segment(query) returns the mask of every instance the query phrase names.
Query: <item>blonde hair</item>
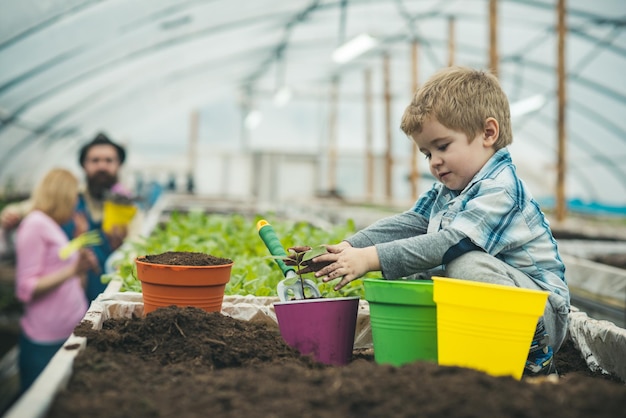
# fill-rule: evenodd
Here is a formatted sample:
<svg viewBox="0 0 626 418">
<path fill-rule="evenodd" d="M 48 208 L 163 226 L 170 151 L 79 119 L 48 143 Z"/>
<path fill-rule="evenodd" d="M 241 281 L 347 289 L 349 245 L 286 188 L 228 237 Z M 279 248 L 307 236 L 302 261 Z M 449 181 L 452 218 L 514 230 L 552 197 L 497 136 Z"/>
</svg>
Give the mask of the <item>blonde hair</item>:
<svg viewBox="0 0 626 418">
<path fill-rule="evenodd" d="M 411 102 L 407 107 L 402 117 L 401 128 L 405 134 L 410 136 L 421 133 L 425 122 L 432 116 L 446 128 L 465 133 L 470 141 L 484 129 L 486 119 L 491 117 L 497 120 L 499 125 L 499 136 L 493 147 L 497 150 L 511 144 L 513 139 L 510 120 L 510 110 L 508 100 L 497 78 L 489 72 L 465 67 L 453 66 L 438 71 L 416 92 Z"/>
<path fill-rule="evenodd" d="M 33 210 L 39 210 L 45 213 L 58 223 L 62 224 L 70 220 L 74 211 L 78 194 L 78 180 L 71 172 L 65 169 L 56 168 L 47 173 L 35 189 L 32 196 Z"/>
</svg>

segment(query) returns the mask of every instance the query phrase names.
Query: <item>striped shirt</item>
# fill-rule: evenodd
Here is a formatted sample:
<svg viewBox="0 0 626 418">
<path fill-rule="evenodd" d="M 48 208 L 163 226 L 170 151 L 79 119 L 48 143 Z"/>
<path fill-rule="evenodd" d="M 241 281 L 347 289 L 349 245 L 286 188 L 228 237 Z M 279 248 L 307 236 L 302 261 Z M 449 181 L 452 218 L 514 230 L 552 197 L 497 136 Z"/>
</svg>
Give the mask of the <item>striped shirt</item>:
<svg viewBox="0 0 626 418">
<path fill-rule="evenodd" d="M 547 220 L 523 182 L 517 175 L 508 150 L 504 148 L 496 152 L 461 192 L 453 191 L 438 182 L 420 197 L 411 210 L 381 220 L 358 232 L 347 240 L 352 246 L 360 248 L 372 245 L 376 246 L 384 278 L 391 279 L 409 276 L 418 272 L 438 267 L 469 251 L 482 250 L 525 273 L 542 288 L 560 295 L 569 301 L 569 292 L 564 275 L 565 267 L 560 257 L 557 244 L 553 236 Z"/>
</svg>

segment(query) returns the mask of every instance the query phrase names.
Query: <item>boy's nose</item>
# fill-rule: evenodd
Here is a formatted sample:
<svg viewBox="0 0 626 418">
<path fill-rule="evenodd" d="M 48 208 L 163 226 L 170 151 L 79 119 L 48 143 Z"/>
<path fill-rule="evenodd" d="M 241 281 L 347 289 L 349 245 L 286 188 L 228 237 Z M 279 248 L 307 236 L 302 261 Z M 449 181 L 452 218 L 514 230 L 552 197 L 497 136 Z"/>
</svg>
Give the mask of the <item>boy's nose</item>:
<svg viewBox="0 0 626 418">
<path fill-rule="evenodd" d="M 435 156 L 431 156 L 430 163 L 431 167 L 437 167 L 441 165 L 442 163 L 442 159 L 439 157 Z"/>
</svg>

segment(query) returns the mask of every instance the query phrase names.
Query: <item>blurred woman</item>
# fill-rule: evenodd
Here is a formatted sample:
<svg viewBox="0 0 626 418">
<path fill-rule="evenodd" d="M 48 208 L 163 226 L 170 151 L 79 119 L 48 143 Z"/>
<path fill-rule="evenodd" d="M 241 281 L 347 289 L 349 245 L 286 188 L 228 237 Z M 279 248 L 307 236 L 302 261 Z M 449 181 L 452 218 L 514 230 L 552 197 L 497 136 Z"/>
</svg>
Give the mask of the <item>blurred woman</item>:
<svg viewBox="0 0 626 418">
<path fill-rule="evenodd" d="M 61 226 L 72 218 L 78 197 L 78 181 L 72 173 L 63 169 L 52 169 L 42 180 L 33 192 L 32 199 L 32 209 L 20 224 L 16 234 L 16 296 L 24 305 L 24 312 L 20 321 L 21 326 L 19 364 L 22 393 L 29 387 L 80 322 L 86 313 L 88 306 L 83 287 L 84 277 L 89 269 L 97 269 L 97 262 L 91 250 L 82 249 L 63 261 L 59 256 L 59 252 L 69 241 Z"/>
</svg>

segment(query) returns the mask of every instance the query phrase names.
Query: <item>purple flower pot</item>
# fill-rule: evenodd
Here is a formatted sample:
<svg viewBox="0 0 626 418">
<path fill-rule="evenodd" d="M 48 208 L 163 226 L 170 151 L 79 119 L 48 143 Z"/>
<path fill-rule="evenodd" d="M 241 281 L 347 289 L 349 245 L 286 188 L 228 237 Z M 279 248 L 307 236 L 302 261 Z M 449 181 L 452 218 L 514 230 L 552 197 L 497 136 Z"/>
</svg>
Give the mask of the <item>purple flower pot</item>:
<svg viewBox="0 0 626 418">
<path fill-rule="evenodd" d="M 359 300 L 359 296 L 353 297 L 308 299 L 279 302 L 274 303 L 275 310 L 281 335 L 287 344 L 296 349 L 303 355 L 312 355 L 316 361 L 330 365 L 346 365 L 351 361 L 353 349 Z"/>
</svg>

